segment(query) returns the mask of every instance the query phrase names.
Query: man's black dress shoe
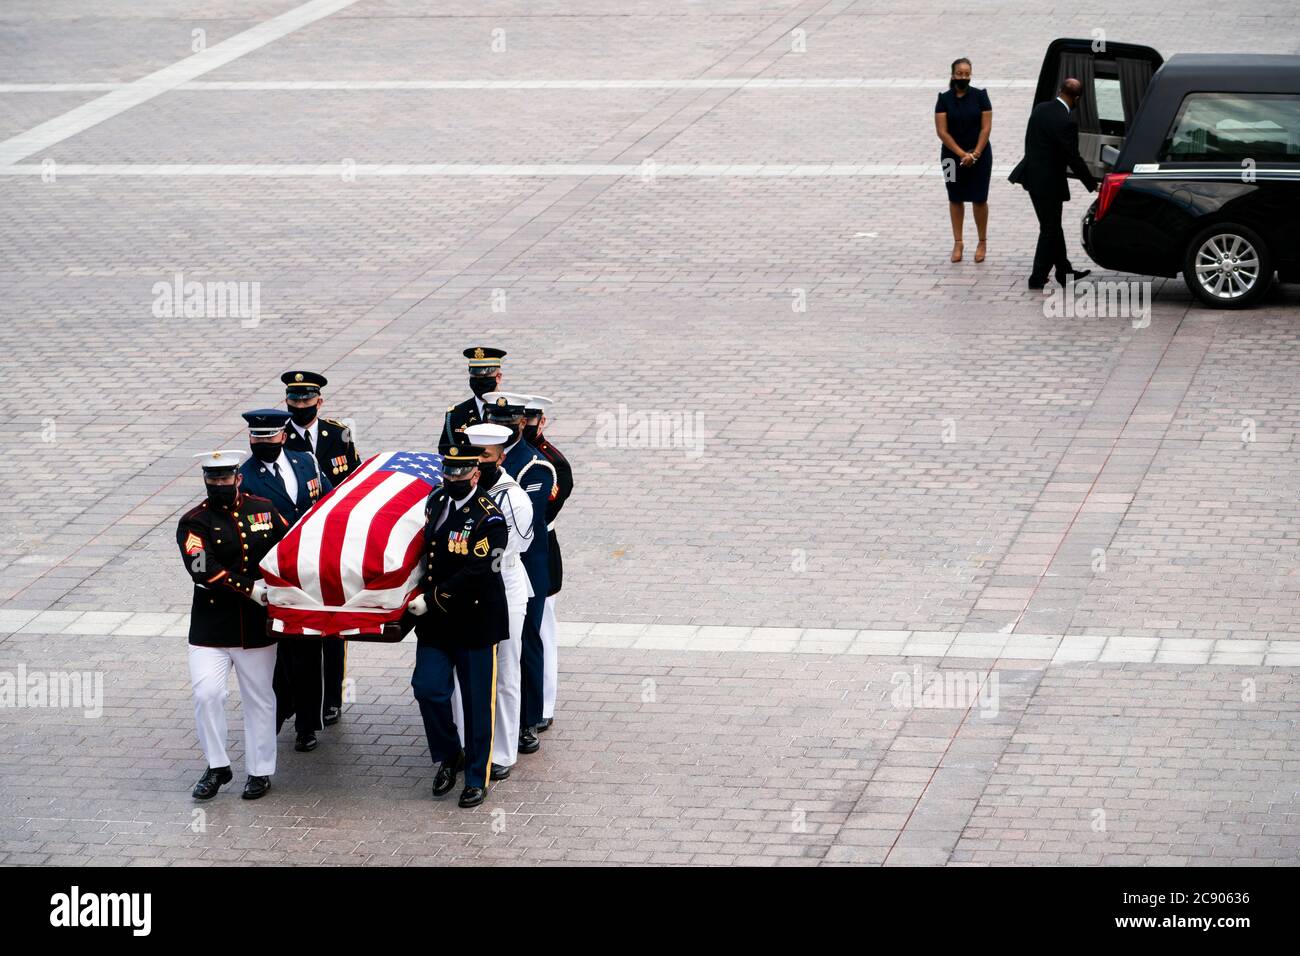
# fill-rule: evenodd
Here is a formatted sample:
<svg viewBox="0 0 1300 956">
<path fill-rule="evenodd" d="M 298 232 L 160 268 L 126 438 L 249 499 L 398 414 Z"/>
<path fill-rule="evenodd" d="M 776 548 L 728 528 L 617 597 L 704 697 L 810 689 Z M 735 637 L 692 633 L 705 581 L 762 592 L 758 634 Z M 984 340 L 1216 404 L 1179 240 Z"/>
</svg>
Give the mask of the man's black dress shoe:
<svg viewBox="0 0 1300 956">
<path fill-rule="evenodd" d="M 544 718 L 542 722 L 537 725 L 533 730 L 537 733 L 541 733 L 549 730 L 553 722 L 553 718 Z"/>
<path fill-rule="evenodd" d="M 318 739 L 314 732 L 303 733 L 298 734 L 295 745 L 295 751 L 302 752 L 309 752 L 314 750 L 318 745 Z"/>
<path fill-rule="evenodd" d="M 1077 282 L 1090 275 L 1092 270 L 1086 269 L 1082 270 L 1077 270 L 1067 273 L 1063 276 L 1059 274 L 1056 277 L 1057 281 L 1063 286 L 1067 283 L 1068 279 L 1072 277 Z"/>
<path fill-rule="evenodd" d="M 1046 286 L 1046 281 L 1033 279 L 1032 278 L 1028 280 L 1027 287 L 1032 290 L 1043 290 Z"/>
<path fill-rule="evenodd" d="M 464 755 L 463 751 L 451 760 L 444 760 L 435 775 L 432 792 L 435 797 L 443 796 L 451 790 L 455 785 L 458 773 L 464 762 Z"/>
<path fill-rule="evenodd" d="M 537 752 L 540 747 L 540 742 L 532 728 L 526 728 L 521 730 L 518 748 L 519 752 L 525 754 L 531 754 Z"/>
<path fill-rule="evenodd" d="M 471 808 L 479 805 L 483 803 L 485 796 L 485 789 L 477 787 L 466 786 L 463 790 L 458 801 L 459 808 Z"/>
<path fill-rule="evenodd" d="M 493 781 L 498 781 L 507 779 L 510 775 L 512 767 L 507 767 L 493 763 L 490 769 L 489 779 Z"/>
<path fill-rule="evenodd" d="M 330 707 L 325 709 L 323 720 L 323 724 L 327 727 L 335 725 L 339 722 L 341 715 L 340 709 L 336 707 Z"/>
<path fill-rule="evenodd" d="M 259 799 L 271 790 L 271 781 L 269 776 L 252 776 L 250 775 L 247 780 L 242 795 L 242 799 L 249 800 Z"/>
<path fill-rule="evenodd" d="M 192 791 L 192 797 L 196 800 L 207 800 L 213 798 L 218 792 L 222 785 L 231 782 L 233 776 L 230 766 L 218 768 L 208 768 L 194 787 Z"/>
</svg>

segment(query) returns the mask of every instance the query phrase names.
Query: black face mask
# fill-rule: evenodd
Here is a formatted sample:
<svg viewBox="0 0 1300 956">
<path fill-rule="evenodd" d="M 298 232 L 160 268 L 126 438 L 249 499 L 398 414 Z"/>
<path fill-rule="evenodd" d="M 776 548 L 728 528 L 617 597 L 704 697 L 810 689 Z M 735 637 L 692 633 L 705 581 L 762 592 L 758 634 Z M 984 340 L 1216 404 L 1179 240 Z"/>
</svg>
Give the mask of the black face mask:
<svg viewBox="0 0 1300 956">
<path fill-rule="evenodd" d="M 260 442 L 255 443 L 250 443 L 251 452 L 257 460 L 265 464 L 268 464 L 276 460 L 280 456 L 282 449 L 281 443 Z"/>
<path fill-rule="evenodd" d="M 498 386 L 494 376 L 478 377 L 480 376 L 474 376 L 470 378 L 470 385 L 474 395 L 481 398 L 485 394 L 496 390 Z"/>
<path fill-rule="evenodd" d="M 471 479 L 445 479 L 443 485 L 443 489 L 448 495 L 453 502 L 458 501 L 468 496 L 473 489 L 473 483 Z"/>
<path fill-rule="evenodd" d="M 965 92 L 968 88 L 970 84 L 970 79 L 953 79 L 952 84 L 955 89 L 959 91 Z"/>
<path fill-rule="evenodd" d="M 208 502 L 215 507 L 225 510 L 230 510 L 235 504 L 239 489 L 234 485 L 220 485 L 206 484 Z"/>
<path fill-rule="evenodd" d="M 501 470 L 498 465 L 483 463 L 479 465 L 480 478 L 480 482 L 484 487 L 489 489 L 493 487 L 500 478 L 501 474 Z"/>
<path fill-rule="evenodd" d="M 311 424 L 315 419 L 317 414 L 317 407 L 314 405 L 305 407 L 290 407 L 289 409 L 293 422 L 300 427 L 305 428 Z"/>
<path fill-rule="evenodd" d="M 523 437 L 529 444 L 535 444 L 539 436 L 539 426 L 535 425 L 526 425 L 523 429 Z"/>
</svg>

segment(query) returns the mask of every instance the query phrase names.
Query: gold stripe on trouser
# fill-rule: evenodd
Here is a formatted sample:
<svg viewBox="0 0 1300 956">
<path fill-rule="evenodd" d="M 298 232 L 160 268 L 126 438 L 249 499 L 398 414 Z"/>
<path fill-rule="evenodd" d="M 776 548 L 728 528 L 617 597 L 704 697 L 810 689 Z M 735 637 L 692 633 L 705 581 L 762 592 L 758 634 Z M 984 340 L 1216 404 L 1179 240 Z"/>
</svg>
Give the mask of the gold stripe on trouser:
<svg viewBox="0 0 1300 956">
<path fill-rule="evenodd" d="M 489 788 L 492 763 L 491 758 L 494 746 L 497 675 L 497 645 L 493 643 L 492 650 L 493 659 L 490 704 L 490 736 L 488 752 L 488 760 L 485 773 L 484 792 Z"/>
</svg>

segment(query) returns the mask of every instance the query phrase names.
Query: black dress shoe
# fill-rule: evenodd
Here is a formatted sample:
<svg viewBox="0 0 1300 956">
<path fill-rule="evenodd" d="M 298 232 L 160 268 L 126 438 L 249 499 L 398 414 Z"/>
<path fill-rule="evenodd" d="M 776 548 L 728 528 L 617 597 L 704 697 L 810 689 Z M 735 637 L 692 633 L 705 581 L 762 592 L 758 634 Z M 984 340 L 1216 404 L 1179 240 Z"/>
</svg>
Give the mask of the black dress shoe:
<svg viewBox="0 0 1300 956">
<path fill-rule="evenodd" d="M 543 733 L 550 729 L 553 722 L 553 718 L 544 718 L 542 722 L 537 725 L 533 730 L 537 733 Z"/>
<path fill-rule="evenodd" d="M 302 752 L 309 752 L 314 750 L 318 745 L 318 739 L 314 732 L 298 733 L 295 745 L 295 751 Z"/>
<path fill-rule="evenodd" d="M 432 792 L 435 797 L 443 796 L 451 790 L 456 784 L 458 773 L 464 763 L 464 755 L 463 750 L 455 759 L 443 761 L 435 775 Z"/>
<path fill-rule="evenodd" d="M 1043 290 L 1046 286 L 1046 281 L 1030 278 L 1027 283 L 1027 287 L 1032 290 Z"/>
<path fill-rule="evenodd" d="M 339 722 L 341 715 L 340 708 L 334 707 L 325 708 L 323 719 L 323 724 L 327 727 L 335 725 Z"/>
<path fill-rule="evenodd" d="M 247 780 L 242 795 L 242 799 L 249 800 L 259 799 L 271 790 L 271 781 L 269 776 L 254 776 L 250 775 Z"/>
<path fill-rule="evenodd" d="M 233 776 L 230 766 L 218 768 L 208 768 L 194 787 L 192 791 L 192 797 L 196 800 L 209 800 L 215 796 L 222 785 L 231 782 Z"/>
<path fill-rule="evenodd" d="M 483 803 L 485 796 L 485 789 L 477 787 L 466 786 L 459 797 L 458 804 L 460 808 L 471 808 L 479 805 Z"/>
<path fill-rule="evenodd" d="M 1090 275 L 1092 270 L 1085 269 L 1083 270 L 1076 270 L 1068 272 L 1063 275 L 1057 274 L 1056 279 L 1063 287 L 1071 276 L 1077 282 Z"/>
<path fill-rule="evenodd" d="M 537 752 L 540 748 L 540 742 L 532 728 L 524 728 L 520 733 L 518 749 L 520 753 L 527 754 L 531 754 Z"/>
<path fill-rule="evenodd" d="M 507 779 L 510 775 L 512 767 L 507 767 L 493 763 L 490 768 L 489 780 L 498 781 Z"/>
</svg>

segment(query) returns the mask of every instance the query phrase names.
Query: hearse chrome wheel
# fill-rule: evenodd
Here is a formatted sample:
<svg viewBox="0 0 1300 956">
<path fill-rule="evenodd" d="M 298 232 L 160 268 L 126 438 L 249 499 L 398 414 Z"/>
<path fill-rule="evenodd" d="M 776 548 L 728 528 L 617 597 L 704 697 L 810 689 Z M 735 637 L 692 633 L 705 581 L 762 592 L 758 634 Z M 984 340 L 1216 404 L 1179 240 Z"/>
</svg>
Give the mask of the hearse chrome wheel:
<svg viewBox="0 0 1300 956">
<path fill-rule="evenodd" d="M 1230 301 L 1237 300 L 1249 294 L 1258 284 L 1261 273 L 1260 256 L 1254 245 L 1246 238 L 1236 233 L 1226 232 L 1209 236 L 1198 248 L 1195 259 L 1195 273 L 1197 281 L 1207 296 L 1217 300 Z"/>
</svg>

